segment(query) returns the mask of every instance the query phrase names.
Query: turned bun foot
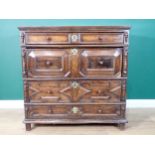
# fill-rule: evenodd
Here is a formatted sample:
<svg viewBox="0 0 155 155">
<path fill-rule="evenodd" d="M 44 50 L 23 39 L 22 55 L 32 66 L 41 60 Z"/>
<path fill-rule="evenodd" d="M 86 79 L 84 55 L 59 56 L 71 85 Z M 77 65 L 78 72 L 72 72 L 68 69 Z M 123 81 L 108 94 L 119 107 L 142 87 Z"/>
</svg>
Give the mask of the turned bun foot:
<svg viewBox="0 0 155 155">
<path fill-rule="evenodd" d="M 26 131 L 30 131 L 31 129 L 31 124 L 30 123 L 26 123 L 25 126 L 26 127 Z"/>
</svg>

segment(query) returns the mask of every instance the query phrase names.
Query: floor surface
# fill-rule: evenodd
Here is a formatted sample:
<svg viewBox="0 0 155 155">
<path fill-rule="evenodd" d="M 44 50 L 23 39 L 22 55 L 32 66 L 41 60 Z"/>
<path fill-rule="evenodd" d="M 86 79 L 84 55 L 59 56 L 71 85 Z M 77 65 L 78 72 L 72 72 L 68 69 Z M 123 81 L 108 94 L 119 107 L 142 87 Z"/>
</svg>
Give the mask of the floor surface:
<svg viewBox="0 0 155 155">
<path fill-rule="evenodd" d="M 153 109 L 146 109 L 142 108 L 144 109 L 128 109 L 127 112 L 127 118 L 129 122 L 129 123 L 126 124 L 126 128 L 123 130 L 121 130 L 115 126 L 111 125 L 59 125 L 35 125 L 31 131 L 25 131 L 25 126 L 22 122 L 24 117 L 24 113 L 22 109 L 0 109 L 0 134 L 2 135 L 11 134 L 16 135 L 14 134 L 23 135 L 25 134 L 30 135 L 54 135 L 58 134 L 67 135 L 109 135 L 122 135 L 127 134 L 132 135 L 130 134 L 139 135 L 155 135 L 155 108 Z"/>
</svg>

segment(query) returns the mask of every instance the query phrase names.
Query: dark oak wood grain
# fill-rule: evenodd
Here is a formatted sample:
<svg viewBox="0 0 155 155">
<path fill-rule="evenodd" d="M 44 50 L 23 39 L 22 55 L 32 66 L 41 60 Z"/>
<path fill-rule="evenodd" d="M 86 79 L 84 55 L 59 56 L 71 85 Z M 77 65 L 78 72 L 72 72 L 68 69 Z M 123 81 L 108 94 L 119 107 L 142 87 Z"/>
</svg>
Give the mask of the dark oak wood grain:
<svg viewBox="0 0 155 155">
<path fill-rule="evenodd" d="M 126 85 L 128 62 L 128 57 L 129 31 L 130 27 L 126 26 L 81 26 L 77 27 L 70 26 L 66 27 L 19 27 L 21 39 L 22 57 L 22 69 L 24 84 L 25 120 L 26 128 L 27 131 L 31 130 L 31 124 L 74 124 L 97 123 L 115 123 L 122 128 L 127 121 L 125 116 L 126 106 Z"/>
<path fill-rule="evenodd" d="M 26 92 L 28 92 L 26 98 L 32 103 L 51 103 L 56 102 L 60 103 L 75 102 L 79 102 L 83 103 L 88 102 L 95 103 L 93 102 L 102 103 L 106 102 L 110 103 L 113 102 L 118 103 L 116 102 L 121 102 L 122 88 L 123 87 L 122 80 L 115 80 L 111 81 L 103 80 L 97 81 L 99 80 L 81 80 L 79 81 L 73 80 L 71 81 L 29 81 L 26 88 Z"/>
</svg>

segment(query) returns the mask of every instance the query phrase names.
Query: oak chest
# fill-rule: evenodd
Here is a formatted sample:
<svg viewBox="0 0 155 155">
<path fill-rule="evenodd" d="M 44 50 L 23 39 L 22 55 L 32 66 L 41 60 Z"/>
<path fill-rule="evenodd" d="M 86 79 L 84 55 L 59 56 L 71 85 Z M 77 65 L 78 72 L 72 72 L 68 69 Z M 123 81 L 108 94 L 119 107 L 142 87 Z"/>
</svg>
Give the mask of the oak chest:
<svg viewBox="0 0 155 155">
<path fill-rule="evenodd" d="M 128 40 L 129 32 L 129 27 L 121 26 L 99 26 L 95 27 L 87 26 L 82 26 L 80 27 L 19 27 L 21 38 L 22 60 L 24 87 L 25 118 L 24 122 L 26 125 L 26 130 L 31 130 L 31 124 L 69 124 L 102 123 L 114 123 L 123 126 L 127 121 L 125 116 L 126 106 L 126 91 L 127 69 Z"/>
</svg>

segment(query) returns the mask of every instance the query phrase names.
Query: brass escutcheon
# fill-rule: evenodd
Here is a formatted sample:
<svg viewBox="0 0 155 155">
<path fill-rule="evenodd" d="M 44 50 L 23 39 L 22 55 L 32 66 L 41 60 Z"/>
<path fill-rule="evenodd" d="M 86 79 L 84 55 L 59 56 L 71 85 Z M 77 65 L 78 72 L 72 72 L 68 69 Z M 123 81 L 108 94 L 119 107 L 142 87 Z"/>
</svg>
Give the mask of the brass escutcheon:
<svg viewBox="0 0 155 155">
<path fill-rule="evenodd" d="M 79 112 L 79 108 L 77 107 L 73 107 L 71 111 L 73 111 L 71 112 L 75 114 Z"/>
<path fill-rule="evenodd" d="M 72 42 L 76 42 L 78 39 L 78 35 L 74 34 L 70 36 L 72 37 L 71 38 Z"/>
<path fill-rule="evenodd" d="M 73 82 L 71 85 L 72 88 L 78 88 L 79 86 L 80 85 L 76 82 Z"/>
<path fill-rule="evenodd" d="M 72 49 L 71 51 L 72 55 L 76 55 L 78 52 L 78 50 L 76 49 Z"/>
</svg>

